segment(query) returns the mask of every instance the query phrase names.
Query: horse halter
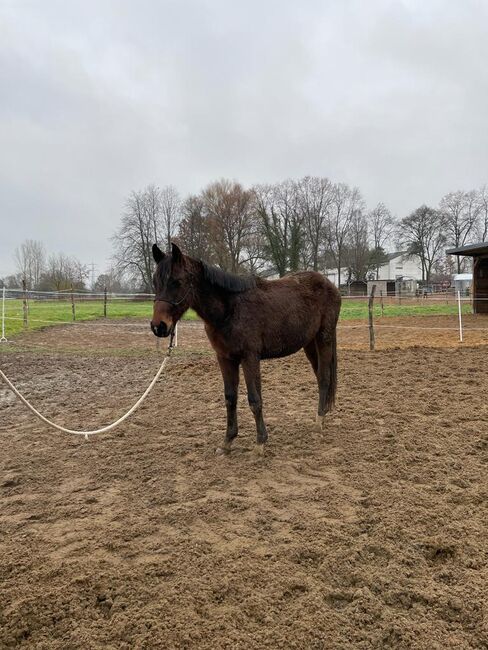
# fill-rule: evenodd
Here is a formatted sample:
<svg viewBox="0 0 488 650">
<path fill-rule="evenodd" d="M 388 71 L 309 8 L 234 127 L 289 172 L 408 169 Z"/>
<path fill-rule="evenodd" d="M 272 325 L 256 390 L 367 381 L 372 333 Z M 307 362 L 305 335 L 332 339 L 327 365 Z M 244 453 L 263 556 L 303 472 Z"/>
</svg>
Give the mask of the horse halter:
<svg viewBox="0 0 488 650">
<path fill-rule="evenodd" d="M 161 298 L 155 298 L 154 302 L 165 302 L 169 304 L 174 307 L 180 305 L 187 297 L 190 292 L 190 291 L 194 288 L 190 285 L 188 289 L 184 295 L 180 300 L 176 301 L 172 301 L 167 299 Z"/>
</svg>

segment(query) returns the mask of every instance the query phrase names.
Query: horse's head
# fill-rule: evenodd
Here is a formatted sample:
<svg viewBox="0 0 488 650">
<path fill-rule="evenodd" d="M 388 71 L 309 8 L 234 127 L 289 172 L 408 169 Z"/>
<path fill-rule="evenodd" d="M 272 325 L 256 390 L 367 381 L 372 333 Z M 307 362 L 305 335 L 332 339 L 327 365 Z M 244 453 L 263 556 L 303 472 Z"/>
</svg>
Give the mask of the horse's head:
<svg viewBox="0 0 488 650">
<path fill-rule="evenodd" d="M 155 243 L 152 248 L 153 256 L 157 265 L 153 277 L 155 296 L 153 314 L 151 322 L 151 329 L 157 337 L 166 337 L 172 332 L 178 320 L 189 307 L 192 288 L 191 277 L 188 271 L 188 261 L 176 244 L 172 243 L 172 254 L 164 254 Z"/>
</svg>

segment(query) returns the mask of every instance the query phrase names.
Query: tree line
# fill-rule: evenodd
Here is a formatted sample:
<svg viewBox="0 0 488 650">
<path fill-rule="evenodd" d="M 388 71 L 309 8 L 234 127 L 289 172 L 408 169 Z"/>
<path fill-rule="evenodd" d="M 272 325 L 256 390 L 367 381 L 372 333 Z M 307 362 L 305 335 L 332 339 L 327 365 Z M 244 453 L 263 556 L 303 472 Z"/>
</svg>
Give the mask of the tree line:
<svg viewBox="0 0 488 650">
<path fill-rule="evenodd" d="M 43 243 L 39 241 L 27 239 L 16 248 L 13 255 L 16 272 L 13 274 L 0 279 L 0 288 L 18 289 L 23 287 L 24 283 L 27 290 L 43 291 L 65 291 L 69 290 L 84 291 L 91 289 L 95 291 L 103 291 L 106 287 L 109 291 L 118 292 L 131 290 L 135 288 L 127 283 L 118 271 L 111 269 L 106 273 L 99 275 L 93 285 L 89 287 L 90 271 L 88 266 L 75 257 L 60 253 L 48 253 Z"/>
<path fill-rule="evenodd" d="M 130 193 L 125 203 L 119 226 L 112 238 L 114 265 L 89 288 L 89 268 L 78 260 L 62 253 L 47 253 L 42 243 L 31 240 L 24 241 L 14 252 L 16 273 L 0 281 L 0 286 L 19 287 L 24 279 L 28 289 L 46 290 L 87 289 L 115 291 L 152 291 L 153 263 L 151 249 L 154 242 L 169 250 L 172 239 L 176 241 L 189 256 L 205 260 L 231 272 L 282 276 L 289 272 L 306 269 L 324 272 L 335 270 L 339 284 L 378 277 L 379 269 L 387 259 L 387 250 L 394 247 L 419 260 L 424 282 L 429 283 L 436 277 L 448 278 L 454 271 L 463 272 L 466 262 L 461 257 L 451 260 L 445 257 L 445 249 L 488 239 L 488 186 L 475 190 L 450 192 L 434 207 L 423 205 L 404 218 L 396 218 L 382 202 L 369 210 L 359 189 L 321 177 L 307 176 L 271 184 L 259 184 L 246 189 L 240 182 L 223 179 L 209 184 L 198 193 L 182 198 L 174 186 L 159 187 L 152 185 Z"/>
<path fill-rule="evenodd" d="M 446 259 L 445 248 L 488 239 L 488 190 L 486 186 L 477 190 L 452 192 L 445 195 L 437 207 L 421 206 L 403 218 L 397 219 L 382 202 L 369 210 L 359 189 L 343 183 L 334 183 L 327 178 L 307 176 L 272 184 L 259 184 L 247 189 L 238 182 L 224 179 L 211 183 L 198 193 L 182 198 L 172 185 L 161 189 L 154 185 L 131 193 L 126 202 L 120 225 L 113 237 L 115 267 L 128 276 L 143 289 L 150 291 L 153 267 L 151 248 L 153 241 L 168 249 L 172 239 L 178 242 L 188 255 L 205 260 L 231 272 L 282 276 L 289 272 L 306 269 L 318 271 L 335 270 L 340 284 L 377 277 L 381 266 L 387 259 L 386 249 L 394 246 L 419 260 L 424 282 L 429 283 L 435 275 L 447 276 L 454 271 L 452 260 Z M 455 262 L 458 273 L 463 270 L 464 261 L 460 257 Z"/>
<path fill-rule="evenodd" d="M 62 253 L 52 253 L 48 255 L 42 242 L 27 239 L 14 250 L 14 258 L 16 273 L 6 277 L 0 280 L 0 286 L 5 286 L 9 288 L 20 288 L 25 283 L 27 290 L 53 291 L 58 291 L 73 288 L 78 290 L 85 287 L 85 283 L 89 275 L 88 268 L 77 259 Z"/>
</svg>

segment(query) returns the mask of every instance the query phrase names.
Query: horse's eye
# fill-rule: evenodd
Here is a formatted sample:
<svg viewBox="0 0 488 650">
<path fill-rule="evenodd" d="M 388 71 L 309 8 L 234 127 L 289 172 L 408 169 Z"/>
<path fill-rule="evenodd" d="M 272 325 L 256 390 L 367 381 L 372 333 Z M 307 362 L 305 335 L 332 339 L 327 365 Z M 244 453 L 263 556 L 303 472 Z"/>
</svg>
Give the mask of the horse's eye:
<svg viewBox="0 0 488 650">
<path fill-rule="evenodd" d="M 181 284 L 179 280 L 171 279 L 170 279 L 168 283 L 169 288 L 174 289 L 175 289 L 179 288 Z"/>
</svg>

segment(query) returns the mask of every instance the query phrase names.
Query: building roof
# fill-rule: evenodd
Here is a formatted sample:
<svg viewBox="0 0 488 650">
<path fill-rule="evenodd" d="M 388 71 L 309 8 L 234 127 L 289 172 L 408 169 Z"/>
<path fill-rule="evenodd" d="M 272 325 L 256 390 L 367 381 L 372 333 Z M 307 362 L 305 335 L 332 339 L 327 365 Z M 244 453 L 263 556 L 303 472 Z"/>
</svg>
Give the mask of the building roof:
<svg viewBox="0 0 488 650">
<path fill-rule="evenodd" d="M 390 261 L 402 255 L 407 254 L 407 251 L 397 251 L 399 252 L 388 253 L 386 256 L 387 261 Z"/>
<path fill-rule="evenodd" d="M 452 255 L 475 256 L 481 255 L 488 254 L 488 242 L 479 242 L 479 243 L 467 245 L 462 247 L 447 249 L 445 254 Z"/>
</svg>

